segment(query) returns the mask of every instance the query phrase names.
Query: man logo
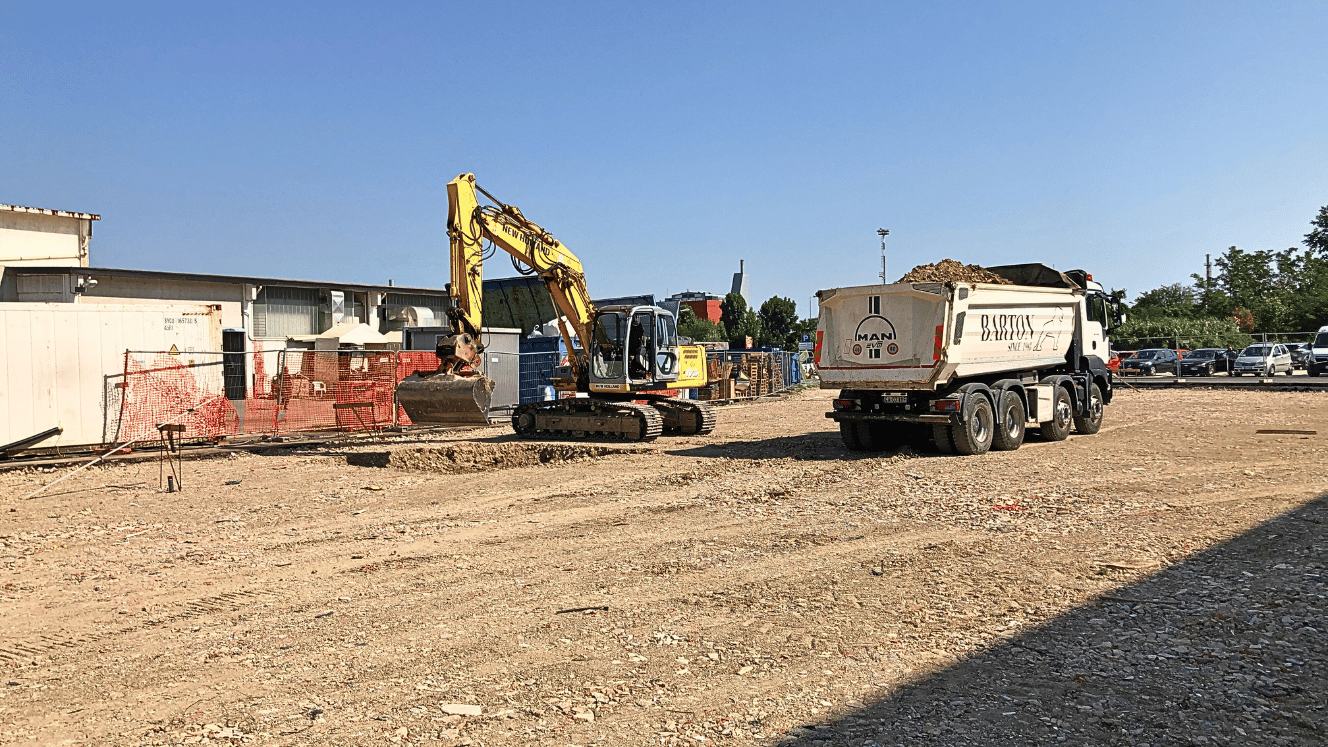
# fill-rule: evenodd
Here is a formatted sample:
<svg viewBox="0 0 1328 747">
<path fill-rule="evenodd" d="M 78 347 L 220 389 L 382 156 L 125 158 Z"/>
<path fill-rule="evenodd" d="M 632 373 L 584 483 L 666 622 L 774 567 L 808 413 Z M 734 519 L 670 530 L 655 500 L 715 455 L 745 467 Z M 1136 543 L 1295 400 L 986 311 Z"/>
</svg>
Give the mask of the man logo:
<svg viewBox="0 0 1328 747">
<path fill-rule="evenodd" d="M 860 322 L 854 334 L 854 341 L 868 343 L 884 341 L 891 341 L 896 339 L 896 331 L 891 322 L 883 316 L 877 315 L 870 315 Z"/>
</svg>

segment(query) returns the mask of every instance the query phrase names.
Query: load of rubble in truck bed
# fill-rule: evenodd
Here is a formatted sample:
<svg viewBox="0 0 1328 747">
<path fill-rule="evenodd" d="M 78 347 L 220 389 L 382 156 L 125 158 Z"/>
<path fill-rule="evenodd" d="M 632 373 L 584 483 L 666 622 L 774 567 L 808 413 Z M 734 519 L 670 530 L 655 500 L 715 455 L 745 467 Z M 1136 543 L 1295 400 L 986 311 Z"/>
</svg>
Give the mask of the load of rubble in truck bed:
<svg viewBox="0 0 1328 747">
<path fill-rule="evenodd" d="M 901 283 L 924 283 L 969 282 L 1011 285 L 1012 281 L 978 265 L 967 265 L 951 259 L 944 259 L 936 263 L 919 265 L 914 268 L 896 282 Z"/>
</svg>

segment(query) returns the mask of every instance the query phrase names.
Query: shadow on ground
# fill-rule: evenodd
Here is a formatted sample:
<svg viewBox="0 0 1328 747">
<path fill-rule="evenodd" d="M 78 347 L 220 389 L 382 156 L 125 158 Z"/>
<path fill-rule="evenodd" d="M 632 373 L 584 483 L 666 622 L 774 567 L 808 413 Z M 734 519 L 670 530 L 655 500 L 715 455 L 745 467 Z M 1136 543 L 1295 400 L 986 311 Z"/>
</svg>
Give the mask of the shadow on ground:
<svg viewBox="0 0 1328 747">
<path fill-rule="evenodd" d="M 848 460 L 886 457 L 902 453 L 898 450 L 879 452 L 852 452 L 846 449 L 837 432 L 826 431 L 748 441 L 732 441 L 711 444 L 690 448 L 667 448 L 667 442 L 662 439 L 654 443 L 666 446 L 665 453 L 676 456 L 761 460 L 784 458 L 819 461 L 824 460 Z M 905 449 L 904 453 L 913 453 Z"/>
<path fill-rule="evenodd" d="M 1328 576 L 1328 498 L 1327 494 L 1219 546 L 940 671 L 917 680 L 833 723 L 810 724 L 787 731 L 781 745 L 1151 745 L 1328 745 L 1328 619 L 1324 618 Z"/>
<path fill-rule="evenodd" d="M 663 438 L 653 443 L 665 446 L 666 453 L 676 456 L 761 460 L 784 458 L 813 461 L 873 459 L 902 455 L 925 457 L 944 456 L 937 453 L 929 440 L 919 448 L 907 447 L 876 452 L 853 452 L 846 448 L 837 431 L 825 431 L 749 441 L 732 441 L 689 448 L 667 448 L 667 440 Z M 1036 437 L 1031 437 L 1026 445 L 1037 444 Z"/>
</svg>

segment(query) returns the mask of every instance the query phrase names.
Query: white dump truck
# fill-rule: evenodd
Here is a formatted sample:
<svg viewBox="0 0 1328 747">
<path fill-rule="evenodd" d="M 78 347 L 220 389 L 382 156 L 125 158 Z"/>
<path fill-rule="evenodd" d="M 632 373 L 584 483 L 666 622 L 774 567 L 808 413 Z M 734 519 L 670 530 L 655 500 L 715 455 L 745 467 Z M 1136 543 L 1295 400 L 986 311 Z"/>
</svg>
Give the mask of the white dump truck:
<svg viewBox="0 0 1328 747">
<path fill-rule="evenodd" d="M 1027 428 L 1038 428 L 1044 439 L 1063 440 L 1072 432 L 1096 434 L 1113 393 L 1108 334 L 1124 321 L 1119 304 L 1085 271 L 1060 272 L 1039 263 L 984 268 L 1014 284 L 955 282 L 859 286 L 818 291 L 820 311 L 814 354 L 822 388 L 841 390 L 827 417 L 837 420 L 845 447 L 855 451 L 878 451 L 905 445 L 933 445 L 943 453 L 982 454 L 990 449 L 1015 450 L 1022 444 Z"/>
</svg>

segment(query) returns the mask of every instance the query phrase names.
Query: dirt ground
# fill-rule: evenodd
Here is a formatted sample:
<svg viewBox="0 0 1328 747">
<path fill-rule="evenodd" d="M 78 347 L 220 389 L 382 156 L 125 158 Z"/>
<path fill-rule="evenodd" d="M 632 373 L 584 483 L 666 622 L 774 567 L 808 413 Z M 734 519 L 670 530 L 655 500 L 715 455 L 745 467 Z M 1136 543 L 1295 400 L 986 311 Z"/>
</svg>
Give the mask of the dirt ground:
<svg viewBox="0 0 1328 747">
<path fill-rule="evenodd" d="M 824 414 L 833 393 L 809 390 L 781 400 L 723 408 L 715 434 L 635 446 L 541 447 L 511 442 L 509 429 L 185 462 L 182 494 L 161 492 L 155 462 L 93 468 L 28 501 L 22 497 L 64 472 L 0 473 L 0 744 L 628 745 L 665 744 L 1323 744 L 1328 738 L 1325 594 L 1328 397 L 1321 393 L 1124 390 L 1108 408 L 1102 433 L 976 457 L 899 454 L 849 456 Z M 1257 429 L 1313 429 L 1317 435 L 1257 435 Z"/>
</svg>

